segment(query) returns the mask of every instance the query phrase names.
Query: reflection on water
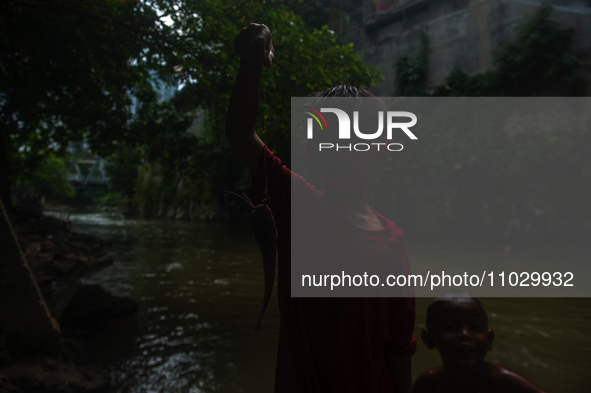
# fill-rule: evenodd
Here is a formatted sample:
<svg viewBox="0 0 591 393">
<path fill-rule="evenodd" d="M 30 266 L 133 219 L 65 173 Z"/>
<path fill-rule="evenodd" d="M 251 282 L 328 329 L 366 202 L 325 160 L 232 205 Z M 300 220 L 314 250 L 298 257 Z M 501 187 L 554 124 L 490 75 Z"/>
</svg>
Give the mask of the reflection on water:
<svg viewBox="0 0 591 393">
<path fill-rule="evenodd" d="M 130 296 L 140 302 L 140 308 L 136 316 L 110 322 L 95 333 L 97 361 L 110 367 L 115 392 L 272 392 L 279 317 L 275 294 L 268 308 L 259 331 L 252 330 L 260 312 L 264 289 L 262 263 L 252 234 L 245 228 L 189 222 L 132 220 L 101 213 L 71 215 L 75 230 L 104 237 L 112 241 L 117 258 L 115 264 L 91 275 L 87 280 L 104 286 L 115 294 Z M 588 299 L 482 299 L 488 313 L 490 324 L 496 334 L 494 348 L 488 358 L 524 375 L 545 389 L 555 392 L 588 392 L 591 366 L 591 303 Z M 417 320 L 415 334 L 420 344 L 412 362 L 415 376 L 425 368 L 440 365 L 436 351 L 428 351 L 420 341 L 420 330 L 424 325 L 425 309 L 431 299 L 417 299 Z M 421 247 L 415 243 L 411 251 Z"/>
</svg>

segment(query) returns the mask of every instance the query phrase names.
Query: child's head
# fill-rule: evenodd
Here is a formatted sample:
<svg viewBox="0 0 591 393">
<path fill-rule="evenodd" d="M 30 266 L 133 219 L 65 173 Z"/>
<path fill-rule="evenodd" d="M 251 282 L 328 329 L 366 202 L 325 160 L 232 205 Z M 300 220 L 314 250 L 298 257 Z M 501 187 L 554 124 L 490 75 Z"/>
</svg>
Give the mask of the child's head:
<svg viewBox="0 0 591 393">
<path fill-rule="evenodd" d="M 489 329 L 487 316 L 483 306 L 479 300 L 464 292 L 450 292 L 432 301 L 427 309 L 426 328 L 422 331 L 421 336 L 424 342 L 429 349 L 437 348 L 444 366 L 449 367 L 470 367 L 482 363 L 486 354 L 491 348 L 494 337 L 493 331 Z"/>
<path fill-rule="evenodd" d="M 339 121 L 335 114 L 325 112 L 323 119 L 327 124 L 327 128 L 314 134 L 315 143 L 304 143 L 304 150 L 314 164 L 315 168 L 322 177 L 327 188 L 344 191 L 354 187 L 363 186 L 367 182 L 368 176 L 377 160 L 378 156 L 376 147 L 372 145 L 370 151 L 364 151 L 365 146 L 369 147 L 371 142 L 386 142 L 385 137 L 381 137 L 380 140 L 366 140 L 358 138 L 353 132 L 354 124 L 359 124 L 362 133 L 376 132 L 378 128 L 378 111 L 384 111 L 384 103 L 372 94 L 369 90 L 353 86 L 338 85 L 319 92 L 312 93 L 310 106 L 317 108 L 337 108 L 349 114 L 351 133 L 350 139 L 338 139 L 339 133 Z M 326 148 L 319 152 L 319 142 L 325 146 L 332 144 L 333 148 Z M 353 113 L 357 111 L 359 122 L 355 123 Z M 380 151 L 386 151 L 386 147 L 382 146 Z"/>
<path fill-rule="evenodd" d="M 342 85 L 338 85 L 326 89 L 322 91 L 314 92 L 310 94 L 311 97 L 326 98 L 376 98 L 376 96 L 367 89 L 354 86 Z"/>
</svg>

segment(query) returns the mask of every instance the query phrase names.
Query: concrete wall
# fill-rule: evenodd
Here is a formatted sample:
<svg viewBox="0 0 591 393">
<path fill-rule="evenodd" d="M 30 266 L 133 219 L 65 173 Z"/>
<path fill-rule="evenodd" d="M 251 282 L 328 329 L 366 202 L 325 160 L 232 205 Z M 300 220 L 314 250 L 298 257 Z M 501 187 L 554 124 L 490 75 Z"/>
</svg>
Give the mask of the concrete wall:
<svg viewBox="0 0 591 393">
<path fill-rule="evenodd" d="M 397 58 L 407 54 L 412 56 L 416 54 L 419 46 L 419 38 L 415 31 L 416 28 L 426 31 L 430 43 L 428 82 L 429 88 L 441 83 L 455 66 L 470 74 L 491 70 L 493 66 L 491 52 L 499 47 L 500 42 L 512 40 L 516 26 L 534 14 L 541 2 L 533 0 L 407 0 L 377 16 L 367 15 L 367 6 L 365 11 L 363 27 L 354 28 L 342 39 L 354 42 L 356 50 L 366 61 L 380 69 L 386 78 L 379 86 L 371 88 L 376 95 L 389 96 L 394 95 L 395 65 Z M 553 17 L 562 27 L 574 27 L 577 31 L 574 49 L 583 55 L 583 60 L 589 61 L 591 50 L 591 0 L 552 0 L 551 4 L 555 7 Z M 591 69 L 590 64 L 585 65 Z"/>
</svg>

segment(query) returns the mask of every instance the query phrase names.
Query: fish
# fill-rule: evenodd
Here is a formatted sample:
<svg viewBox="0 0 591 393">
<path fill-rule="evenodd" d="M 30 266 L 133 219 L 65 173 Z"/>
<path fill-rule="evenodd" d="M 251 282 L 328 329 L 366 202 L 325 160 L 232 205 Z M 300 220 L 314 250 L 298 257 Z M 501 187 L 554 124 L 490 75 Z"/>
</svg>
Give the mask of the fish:
<svg viewBox="0 0 591 393">
<path fill-rule="evenodd" d="M 228 192 L 240 198 L 250 205 L 253 210 L 250 215 L 253 219 L 255 238 L 256 242 L 259 246 L 263 261 L 264 277 L 265 288 L 264 293 L 263 303 L 259 319 L 254 328 L 255 331 L 260 328 L 261 321 L 271 297 L 274 285 L 277 250 L 277 231 L 274 217 L 270 209 L 267 204 L 268 199 L 265 191 L 265 197 L 260 204 L 255 206 L 246 195 L 242 196 L 228 190 Z"/>
</svg>

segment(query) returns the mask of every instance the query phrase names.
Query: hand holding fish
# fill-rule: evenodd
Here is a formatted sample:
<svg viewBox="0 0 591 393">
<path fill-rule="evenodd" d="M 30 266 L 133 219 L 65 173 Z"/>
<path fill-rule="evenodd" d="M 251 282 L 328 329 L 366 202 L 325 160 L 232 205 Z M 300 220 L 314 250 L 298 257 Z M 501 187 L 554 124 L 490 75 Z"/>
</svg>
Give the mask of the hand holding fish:
<svg viewBox="0 0 591 393">
<path fill-rule="evenodd" d="M 255 239 L 260 249 L 263 261 L 264 279 L 265 286 L 263 303 L 260 315 L 254 329 L 258 331 L 263 316 L 271 297 L 273 289 L 275 277 L 277 246 L 277 232 L 274 218 L 267 204 L 268 196 L 265 188 L 265 198 L 262 203 L 256 206 L 250 201 L 246 195 L 242 196 L 232 192 L 228 192 L 240 198 L 250 205 L 253 210 L 251 214 L 253 220 L 255 235 Z"/>
</svg>

